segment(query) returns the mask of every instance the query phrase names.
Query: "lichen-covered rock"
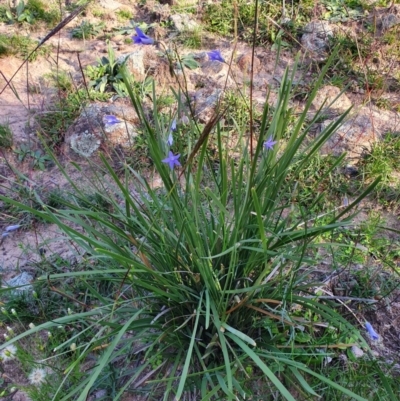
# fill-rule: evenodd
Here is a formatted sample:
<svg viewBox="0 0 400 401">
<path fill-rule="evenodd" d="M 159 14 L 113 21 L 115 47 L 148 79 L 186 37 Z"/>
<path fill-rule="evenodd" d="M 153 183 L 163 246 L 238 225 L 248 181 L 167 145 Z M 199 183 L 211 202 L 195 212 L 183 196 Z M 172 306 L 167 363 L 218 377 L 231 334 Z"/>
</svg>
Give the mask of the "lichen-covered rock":
<svg viewBox="0 0 400 401">
<path fill-rule="evenodd" d="M 84 108 L 75 122 L 68 130 L 65 136 L 65 142 L 75 153 L 85 157 L 90 157 L 94 155 L 103 142 L 110 147 L 122 146 L 123 148 L 132 146 L 135 137 L 138 135 L 136 127 L 139 121 L 135 111 L 132 107 L 120 106 L 115 104 L 109 105 L 102 103 L 93 103 Z M 116 122 L 109 124 L 104 120 L 104 116 L 115 116 Z"/>
<path fill-rule="evenodd" d="M 99 137 L 94 134 L 85 131 L 85 132 L 74 134 L 72 135 L 70 140 L 71 148 L 77 153 L 85 157 L 89 157 L 100 147 L 101 141 Z"/>
<path fill-rule="evenodd" d="M 7 281 L 5 281 L 5 284 L 9 287 L 19 287 L 10 292 L 14 295 L 22 294 L 24 292 L 30 292 L 32 291 L 32 287 L 31 282 L 34 280 L 33 276 L 26 272 L 24 272 Z"/>
<path fill-rule="evenodd" d="M 197 22 L 190 18 L 190 15 L 186 14 L 175 14 L 170 16 L 170 19 L 173 23 L 177 31 L 181 32 L 184 31 L 193 31 L 199 28 L 199 24 Z"/>
<path fill-rule="evenodd" d="M 310 52 L 312 56 L 320 60 L 324 60 L 327 56 L 327 52 L 329 48 L 329 43 L 330 39 L 334 36 L 334 30 L 331 24 L 326 21 L 313 21 L 304 26 L 304 32 L 301 39 L 301 42 L 304 48 Z"/>
</svg>

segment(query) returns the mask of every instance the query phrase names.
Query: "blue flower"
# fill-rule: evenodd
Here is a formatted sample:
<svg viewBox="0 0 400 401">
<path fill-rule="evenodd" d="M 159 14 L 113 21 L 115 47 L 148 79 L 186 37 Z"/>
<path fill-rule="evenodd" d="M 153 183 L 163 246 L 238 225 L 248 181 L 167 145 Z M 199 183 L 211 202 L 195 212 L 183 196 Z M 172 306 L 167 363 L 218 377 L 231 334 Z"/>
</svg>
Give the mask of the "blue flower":
<svg viewBox="0 0 400 401">
<path fill-rule="evenodd" d="M 177 127 L 176 119 L 175 118 L 172 122 L 169 135 L 167 140 L 167 144 L 170 146 L 172 146 L 173 142 L 173 138 L 172 133 L 174 131 L 176 131 Z"/>
<path fill-rule="evenodd" d="M 145 34 L 144 33 L 139 27 L 135 27 L 136 35 L 131 37 L 134 43 L 137 44 L 143 44 L 145 45 L 154 43 L 154 39 Z"/>
<path fill-rule="evenodd" d="M 264 142 L 264 146 L 266 150 L 273 150 L 273 146 L 277 143 L 277 141 L 273 141 L 273 140 L 272 136 L 270 136 L 267 141 Z"/>
<path fill-rule="evenodd" d="M 180 156 L 180 154 L 174 155 L 170 150 L 169 152 L 169 156 L 161 161 L 164 163 L 169 164 L 169 166 L 171 170 L 174 169 L 174 166 L 181 166 L 180 162 L 178 160 Z"/>
<path fill-rule="evenodd" d="M 171 131 L 175 131 L 177 127 L 177 123 L 175 118 L 172 122 L 171 127 Z"/>
<path fill-rule="evenodd" d="M 371 338 L 371 339 L 375 341 L 379 339 L 379 335 L 377 334 L 372 326 L 369 322 L 365 322 L 365 327 L 369 334 Z"/>
<path fill-rule="evenodd" d="M 103 123 L 106 125 L 113 125 L 119 123 L 121 123 L 122 122 L 115 117 L 116 116 L 110 115 L 106 115 L 104 116 L 103 117 Z"/>
<path fill-rule="evenodd" d="M 21 229 L 21 225 L 12 225 L 7 227 L 6 226 L 5 230 L 7 233 L 15 231 L 19 229 L 20 227 Z"/>
<path fill-rule="evenodd" d="M 207 53 L 210 61 L 216 61 L 225 62 L 225 61 L 222 56 L 220 51 L 218 50 L 213 50 Z"/>
<path fill-rule="evenodd" d="M 172 132 L 170 132 L 168 137 L 167 142 L 168 146 L 172 146 L 173 144 L 173 139 Z"/>
</svg>

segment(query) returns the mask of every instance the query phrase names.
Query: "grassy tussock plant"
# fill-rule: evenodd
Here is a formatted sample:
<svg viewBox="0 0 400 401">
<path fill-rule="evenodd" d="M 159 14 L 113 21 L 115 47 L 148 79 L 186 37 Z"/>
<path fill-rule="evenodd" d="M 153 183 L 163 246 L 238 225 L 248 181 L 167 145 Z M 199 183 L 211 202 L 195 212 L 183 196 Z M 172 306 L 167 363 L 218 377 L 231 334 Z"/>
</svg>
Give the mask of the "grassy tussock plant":
<svg viewBox="0 0 400 401">
<path fill-rule="evenodd" d="M 306 121 L 307 111 L 322 80 L 322 75 L 310 96 L 306 108 L 294 121 L 289 116 L 294 73 L 287 72 L 282 80 L 278 101 L 273 111 L 266 103 L 252 157 L 248 151 L 248 142 L 243 141 L 241 158 L 233 160 L 224 144 L 217 116 L 200 133 L 192 122 L 192 135 L 201 139 L 187 151 L 188 160 L 180 160 L 173 137 L 167 137 L 172 124 L 165 125 L 159 115 L 154 93 L 153 122 L 149 122 L 125 72 L 121 72 L 133 104 L 141 120 L 155 168 L 162 179 L 163 187 L 155 191 L 137 171 L 131 169 L 120 179 L 103 157 L 104 167 L 115 188 L 112 192 L 109 181 L 106 188 L 103 172 L 92 181 L 109 205 L 107 209 L 71 202 L 63 210 L 44 206 L 44 211 L 29 210 L 54 223 L 86 252 L 86 259 L 96 261 L 93 269 L 49 275 L 45 280 L 82 279 L 96 301 L 82 308 L 75 313 L 50 320 L 11 339 L 4 347 L 42 330 L 48 330 L 59 325 L 75 328 L 73 336 L 57 346 L 55 352 L 64 355 L 74 343 L 74 359 L 64 371 L 62 398 L 83 401 L 106 378 L 111 367 L 114 371 L 114 383 L 107 388 L 110 399 L 117 400 L 128 390 L 141 389 L 156 399 L 179 400 L 190 393 L 202 400 L 243 400 L 251 391 L 253 377 L 262 377 L 257 383 L 263 396 L 289 400 L 312 398 L 330 388 L 347 399 L 364 400 L 361 396 L 319 373 L 325 358 L 334 354 L 337 349 L 355 343 L 364 348 L 369 348 L 358 329 L 341 316 L 335 305 L 319 299 L 315 292 L 316 284 L 307 276 L 313 264 L 313 251 L 322 246 L 316 239 L 323 234 L 341 229 L 351 222 L 350 211 L 375 187 L 376 181 L 351 204 L 328 211 L 321 218 L 295 202 L 296 182 L 287 179 L 289 172 L 299 174 L 345 117 L 332 124 L 315 139 L 310 140 L 310 125 Z M 95 365 L 75 387 L 69 387 L 69 375 L 88 359 L 96 357 Z M 212 131 L 218 144 L 219 166 L 217 170 L 207 156 L 207 142 Z M 115 283 L 116 290 L 110 293 L 94 290 L 101 281 Z M 84 197 L 83 192 L 70 180 L 76 191 Z M 2 197 L 5 202 L 17 203 Z"/>
</svg>

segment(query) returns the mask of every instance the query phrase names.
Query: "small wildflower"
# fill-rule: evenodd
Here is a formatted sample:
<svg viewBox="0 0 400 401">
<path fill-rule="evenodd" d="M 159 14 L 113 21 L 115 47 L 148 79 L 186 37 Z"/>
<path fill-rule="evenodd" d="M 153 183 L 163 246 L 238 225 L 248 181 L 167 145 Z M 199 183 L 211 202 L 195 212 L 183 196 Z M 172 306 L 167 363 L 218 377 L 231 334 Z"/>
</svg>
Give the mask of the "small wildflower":
<svg viewBox="0 0 400 401">
<path fill-rule="evenodd" d="M 15 358 L 17 352 L 17 348 L 13 345 L 9 345 L 2 350 L 0 356 L 3 361 L 6 362 Z"/>
<path fill-rule="evenodd" d="M 47 334 L 48 338 L 52 338 L 52 333 L 49 331 L 47 331 Z"/>
<path fill-rule="evenodd" d="M 1 307 L 1 311 L 4 315 L 8 316 L 8 314 L 7 310 L 3 307 Z"/>
<path fill-rule="evenodd" d="M 22 226 L 20 225 L 12 225 L 5 228 L 6 233 L 7 232 L 12 232 L 17 230 Z"/>
<path fill-rule="evenodd" d="M 36 327 L 33 323 L 29 323 L 29 325 L 28 325 L 30 329 L 34 329 Z"/>
<path fill-rule="evenodd" d="M 136 35 L 131 37 L 134 43 L 137 44 L 144 44 L 142 45 L 152 44 L 154 43 L 154 39 L 145 34 L 144 33 L 139 27 L 135 27 Z"/>
<path fill-rule="evenodd" d="M 379 335 L 377 334 L 372 326 L 369 322 L 365 322 L 365 327 L 369 334 L 371 338 L 371 339 L 375 341 L 379 339 Z"/>
<path fill-rule="evenodd" d="M 14 332 L 12 328 L 8 326 L 6 328 L 10 335 L 14 335 Z"/>
<path fill-rule="evenodd" d="M 267 141 L 264 142 L 264 146 L 266 150 L 273 150 L 273 146 L 277 143 L 277 141 L 273 141 L 273 137 L 271 136 L 270 136 Z"/>
<path fill-rule="evenodd" d="M 38 295 L 36 291 L 32 291 L 32 294 L 35 299 L 38 299 Z"/>
<path fill-rule="evenodd" d="M 13 308 L 12 307 L 11 312 L 14 316 L 17 316 L 17 313 L 15 309 Z"/>
<path fill-rule="evenodd" d="M 346 207 L 349 205 L 349 201 L 347 197 L 348 196 L 344 196 L 343 201 L 343 206 Z"/>
<path fill-rule="evenodd" d="M 220 51 L 218 50 L 213 50 L 207 53 L 207 54 L 210 60 L 213 61 L 225 62 L 225 61 L 222 56 Z"/>
<path fill-rule="evenodd" d="M 173 137 L 171 132 L 170 131 L 167 141 L 168 146 L 172 146 L 173 144 Z"/>
<path fill-rule="evenodd" d="M 169 164 L 170 169 L 173 170 L 174 168 L 174 166 L 181 166 L 180 162 L 178 160 L 180 156 L 180 154 L 174 155 L 170 150 L 169 152 L 169 156 L 161 161 L 164 163 Z"/>
<path fill-rule="evenodd" d="M 31 384 L 35 385 L 39 385 L 44 382 L 46 376 L 46 372 L 45 370 L 40 368 L 35 368 L 30 374 L 28 378 Z"/>
<path fill-rule="evenodd" d="M 73 353 L 76 349 L 76 343 L 72 343 L 70 346 L 71 351 L 73 351 Z"/>
<path fill-rule="evenodd" d="M 103 118 L 103 123 L 106 125 L 112 125 L 117 124 L 122 122 L 116 117 L 112 115 L 104 115 Z"/>
<path fill-rule="evenodd" d="M 73 313 L 73 312 L 70 307 L 69 309 L 68 307 L 67 311 L 68 315 L 72 315 Z"/>
<path fill-rule="evenodd" d="M 177 128 L 177 123 L 175 118 L 172 122 L 171 127 L 171 131 L 175 131 Z"/>
</svg>

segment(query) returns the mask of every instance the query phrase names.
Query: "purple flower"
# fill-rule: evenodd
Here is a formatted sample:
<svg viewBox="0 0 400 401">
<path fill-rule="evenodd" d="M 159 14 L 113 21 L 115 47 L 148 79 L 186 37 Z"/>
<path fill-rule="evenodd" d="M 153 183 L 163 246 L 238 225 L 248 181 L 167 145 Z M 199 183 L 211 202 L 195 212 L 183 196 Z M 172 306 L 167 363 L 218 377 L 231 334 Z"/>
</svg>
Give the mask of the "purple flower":
<svg viewBox="0 0 400 401">
<path fill-rule="evenodd" d="M 168 146 L 172 146 L 173 144 L 173 139 L 172 132 L 170 132 L 168 137 L 167 142 Z"/>
<path fill-rule="evenodd" d="M 371 338 L 371 339 L 375 341 L 379 339 L 379 335 L 377 334 L 372 326 L 369 322 L 365 322 L 365 327 L 369 334 Z"/>
<path fill-rule="evenodd" d="M 122 122 L 115 117 L 116 116 L 110 115 L 106 115 L 104 116 L 103 117 L 103 123 L 106 125 L 113 125 L 119 123 L 121 123 Z"/>
<path fill-rule="evenodd" d="M 174 166 L 181 166 L 180 162 L 178 160 L 180 156 L 180 154 L 174 155 L 170 150 L 169 152 L 169 156 L 161 161 L 164 163 L 169 164 L 169 166 L 171 170 L 174 169 Z"/>
<path fill-rule="evenodd" d="M 154 39 L 151 38 L 142 31 L 139 27 L 135 27 L 135 30 L 137 35 L 131 37 L 134 43 L 137 44 L 143 44 L 145 45 L 154 43 Z"/>
<path fill-rule="evenodd" d="M 225 62 L 225 61 L 222 56 L 220 51 L 218 50 L 213 50 L 207 53 L 209 58 L 209 60 L 214 61 Z"/>
<path fill-rule="evenodd" d="M 5 230 L 7 233 L 12 232 L 17 230 L 22 226 L 20 225 L 13 225 L 6 227 Z"/>
<path fill-rule="evenodd" d="M 171 127 L 171 131 L 175 131 L 177 127 L 177 123 L 175 118 L 172 122 Z"/>
<path fill-rule="evenodd" d="M 272 136 L 270 136 L 267 141 L 264 142 L 264 146 L 266 150 L 273 150 L 273 146 L 277 143 L 277 141 L 273 141 L 273 140 Z"/>
</svg>

